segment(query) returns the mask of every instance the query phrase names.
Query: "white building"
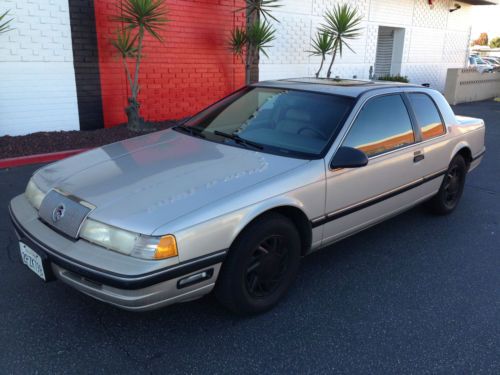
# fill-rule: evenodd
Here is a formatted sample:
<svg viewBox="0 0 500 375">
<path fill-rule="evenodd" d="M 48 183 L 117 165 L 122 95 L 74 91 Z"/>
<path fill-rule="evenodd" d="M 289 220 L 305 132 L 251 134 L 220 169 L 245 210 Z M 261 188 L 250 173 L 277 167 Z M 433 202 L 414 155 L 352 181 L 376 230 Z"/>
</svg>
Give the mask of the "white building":
<svg viewBox="0 0 500 375">
<path fill-rule="evenodd" d="M 0 135 L 20 135 L 38 131 L 89 130 L 113 126 L 126 121 L 124 109 L 128 93 L 127 85 L 121 62 L 113 55 L 110 41 L 116 28 L 110 19 L 117 0 L 0 0 L 0 14 L 9 9 L 9 18 L 13 18 L 11 31 L 0 35 Z M 260 63 L 260 80 L 313 76 L 321 59 L 309 55 L 311 41 L 327 10 L 340 2 L 348 2 L 357 8 L 363 17 L 362 36 L 351 44 L 356 53 L 346 50 L 334 65 L 333 76 L 368 78 L 371 65 L 377 75 L 390 74 L 407 75 L 412 83 L 426 83 L 443 92 L 447 68 L 464 67 L 470 37 L 473 6 L 499 2 L 487 0 L 471 0 L 458 2 L 454 0 L 281 0 L 282 6 L 273 12 L 279 23 L 275 23 L 277 33 L 268 57 L 262 56 Z M 243 67 L 226 46 L 230 30 L 236 27 L 243 0 L 166 0 L 171 20 L 164 44 L 146 52 L 147 57 L 141 65 L 141 84 L 147 88 L 141 91 L 142 110 L 145 118 L 154 121 L 178 118 L 190 115 L 242 85 L 244 81 Z M 328 69 L 324 66 L 323 77 Z M 165 63 L 172 56 L 176 57 Z"/>
<path fill-rule="evenodd" d="M 419 84 L 428 83 L 435 89 L 443 91 L 448 68 L 458 68 L 464 66 L 468 52 L 472 21 L 472 9 L 474 5 L 482 5 L 495 3 L 491 1 L 416 0 L 343 0 L 357 8 L 363 17 L 362 36 L 350 44 L 356 53 L 346 50 L 341 58 L 336 59 L 331 76 L 369 78 L 370 67 L 373 66 L 376 74 L 400 74 L 409 78 L 411 82 Z M 332 9 L 339 0 L 283 0 L 283 6 L 273 13 L 280 22 L 274 22 L 277 32 L 273 48 L 269 48 L 269 58 L 262 56 L 260 66 L 260 80 L 290 77 L 312 76 L 319 69 L 320 57 L 311 57 L 309 52 L 311 40 L 319 26 L 323 23 L 323 16 L 328 9 Z M 322 76 L 326 76 L 327 66 L 322 70 Z M 451 12 L 456 6 L 460 4 L 460 9 Z"/>
</svg>

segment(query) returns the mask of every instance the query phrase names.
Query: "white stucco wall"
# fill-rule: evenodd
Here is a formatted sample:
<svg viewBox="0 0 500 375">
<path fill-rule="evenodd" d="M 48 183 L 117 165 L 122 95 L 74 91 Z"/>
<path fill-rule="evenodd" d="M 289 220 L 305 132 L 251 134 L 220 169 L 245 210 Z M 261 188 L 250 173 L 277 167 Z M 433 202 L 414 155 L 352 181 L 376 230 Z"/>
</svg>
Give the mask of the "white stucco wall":
<svg viewBox="0 0 500 375">
<path fill-rule="evenodd" d="M 412 83 L 430 83 L 433 88 L 444 91 L 447 68 L 462 67 L 466 59 L 471 23 L 471 6 L 461 3 L 462 9 L 452 13 L 448 12 L 457 1 L 451 0 L 435 0 L 432 10 L 426 0 L 343 0 L 357 7 L 363 18 L 363 35 L 351 44 L 356 53 L 345 51 L 343 57 L 338 59 L 334 65 L 333 76 L 351 78 L 355 75 L 359 78 L 368 78 L 370 66 L 375 64 L 378 30 L 379 26 L 404 28 L 405 32 L 401 73 L 408 76 Z M 260 80 L 307 76 L 313 76 L 319 66 L 320 58 L 309 56 L 310 42 L 318 27 L 323 21 L 323 14 L 340 1 L 336 0 L 282 0 L 283 7 L 277 9 L 273 13 L 280 23 L 273 22 L 277 30 L 276 39 L 268 52 L 270 58 L 260 57 Z M 323 67 L 322 76 L 326 75 L 327 67 Z"/>
<path fill-rule="evenodd" d="M 79 130 L 78 112 L 69 17 L 68 0 L 0 0 L 0 13 L 10 9 L 10 16 L 15 19 L 11 23 L 13 30 L 0 36 L 0 135 L 20 135 L 42 130 Z"/>
</svg>

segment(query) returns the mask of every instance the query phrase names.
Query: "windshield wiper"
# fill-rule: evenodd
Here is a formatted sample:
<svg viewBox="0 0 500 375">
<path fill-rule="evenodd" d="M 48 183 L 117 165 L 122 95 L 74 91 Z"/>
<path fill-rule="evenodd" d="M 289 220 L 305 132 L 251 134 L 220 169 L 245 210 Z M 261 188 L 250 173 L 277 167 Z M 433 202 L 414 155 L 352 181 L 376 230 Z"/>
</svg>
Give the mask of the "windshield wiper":
<svg viewBox="0 0 500 375">
<path fill-rule="evenodd" d="M 213 134 L 217 135 L 233 140 L 238 143 L 241 144 L 254 147 L 255 148 L 261 150 L 265 147 L 259 144 L 245 139 L 240 137 L 240 136 L 235 133 L 231 134 L 215 130 Z"/>
<path fill-rule="evenodd" d="M 189 134 L 195 136 L 195 137 L 206 138 L 201 132 L 202 130 L 188 126 L 182 125 L 178 125 L 173 128 L 174 130 L 178 130 Z"/>
</svg>

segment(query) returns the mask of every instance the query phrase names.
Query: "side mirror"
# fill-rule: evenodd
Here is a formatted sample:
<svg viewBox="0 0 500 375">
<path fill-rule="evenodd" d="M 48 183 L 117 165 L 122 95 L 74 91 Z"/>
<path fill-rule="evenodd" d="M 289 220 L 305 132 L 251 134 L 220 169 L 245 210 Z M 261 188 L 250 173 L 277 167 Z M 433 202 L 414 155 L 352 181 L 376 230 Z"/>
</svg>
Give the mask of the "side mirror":
<svg viewBox="0 0 500 375">
<path fill-rule="evenodd" d="M 330 166 L 332 169 L 345 168 L 357 168 L 365 166 L 368 164 L 368 157 L 364 152 L 352 147 L 340 147 L 337 151 L 332 161 Z"/>
</svg>

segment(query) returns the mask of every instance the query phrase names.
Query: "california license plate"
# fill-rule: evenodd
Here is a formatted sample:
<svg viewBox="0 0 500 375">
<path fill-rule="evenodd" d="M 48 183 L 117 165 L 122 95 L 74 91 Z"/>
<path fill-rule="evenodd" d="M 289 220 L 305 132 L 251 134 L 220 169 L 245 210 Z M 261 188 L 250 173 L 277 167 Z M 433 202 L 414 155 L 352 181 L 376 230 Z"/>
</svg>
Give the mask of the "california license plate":
<svg viewBox="0 0 500 375">
<path fill-rule="evenodd" d="M 36 274 L 46 282 L 46 275 L 44 270 L 43 263 L 41 256 L 22 242 L 19 243 L 20 249 L 21 257 L 24 264 L 29 268 Z"/>
</svg>

